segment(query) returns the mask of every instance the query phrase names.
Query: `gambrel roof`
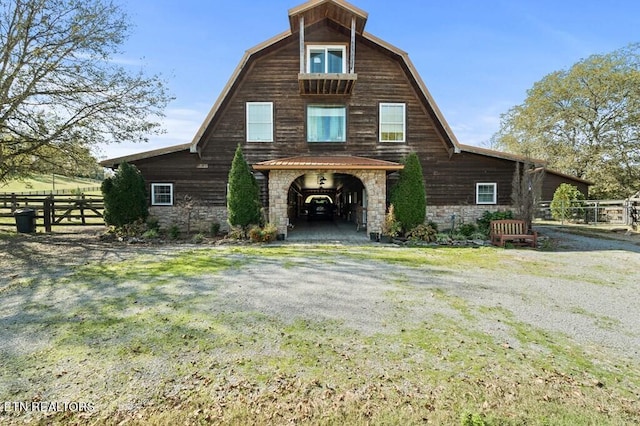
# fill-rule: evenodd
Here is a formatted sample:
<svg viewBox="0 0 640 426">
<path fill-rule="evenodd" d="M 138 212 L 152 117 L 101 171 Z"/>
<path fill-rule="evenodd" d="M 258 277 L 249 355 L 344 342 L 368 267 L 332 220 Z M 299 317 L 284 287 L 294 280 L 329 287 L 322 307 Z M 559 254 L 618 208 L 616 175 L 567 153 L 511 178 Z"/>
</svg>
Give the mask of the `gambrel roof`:
<svg viewBox="0 0 640 426">
<path fill-rule="evenodd" d="M 398 60 L 410 79 L 414 82 L 425 105 L 435 116 L 435 125 L 441 128 L 449 154 L 460 153 L 460 144 L 406 52 L 380 39 L 364 30 L 368 14 L 343 0 L 311 0 L 299 6 L 289 10 L 290 29 L 246 51 L 243 57 L 191 142 L 191 152 L 200 153 L 205 142 L 203 137 L 213 122 L 221 107 L 227 98 L 232 95 L 234 84 L 240 77 L 243 71 L 248 68 L 254 59 L 267 49 L 287 39 L 300 29 L 296 22 L 300 22 L 299 17 L 304 16 L 305 27 L 310 25 L 308 18 L 312 24 L 324 19 L 329 19 L 346 28 L 350 28 L 352 20 L 355 19 L 357 35 L 368 42 L 389 53 Z"/>
</svg>

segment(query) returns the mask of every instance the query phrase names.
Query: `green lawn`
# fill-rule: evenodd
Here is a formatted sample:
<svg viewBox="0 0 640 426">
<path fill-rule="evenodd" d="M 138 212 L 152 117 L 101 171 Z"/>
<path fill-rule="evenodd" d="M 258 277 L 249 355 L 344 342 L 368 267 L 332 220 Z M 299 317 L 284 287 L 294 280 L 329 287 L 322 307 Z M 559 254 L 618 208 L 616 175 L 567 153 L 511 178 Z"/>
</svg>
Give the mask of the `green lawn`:
<svg viewBox="0 0 640 426">
<path fill-rule="evenodd" d="M 102 181 L 83 178 L 76 178 L 50 174 L 52 175 L 35 175 L 24 180 L 14 180 L 7 182 L 3 185 L 0 185 L 0 192 L 39 192 L 49 192 L 53 190 L 74 190 L 81 188 L 100 187 Z"/>
</svg>

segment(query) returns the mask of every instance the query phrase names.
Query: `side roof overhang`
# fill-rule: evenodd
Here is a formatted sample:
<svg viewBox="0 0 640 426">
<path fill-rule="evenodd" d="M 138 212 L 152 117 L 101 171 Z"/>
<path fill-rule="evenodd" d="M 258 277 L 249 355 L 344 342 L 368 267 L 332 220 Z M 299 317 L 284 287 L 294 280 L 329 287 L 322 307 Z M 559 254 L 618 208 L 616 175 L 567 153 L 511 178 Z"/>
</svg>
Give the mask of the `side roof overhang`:
<svg viewBox="0 0 640 426">
<path fill-rule="evenodd" d="M 173 153 L 181 151 L 185 151 L 190 149 L 192 143 L 187 143 L 183 144 L 177 145 L 167 147 L 138 153 L 104 160 L 98 163 L 103 167 L 116 169 L 120 164 L 125 162 L 130 163 L 145 159 Z"/>
<path fill-rule="evenodd" d="M 299 6 L 289 10 L 290 29 L 252 48 L 247 50 L 200 127 L 196 133 L 191 143 L 191 152 L 200 154 L 204 143 L 203 138 L 227 98 L 232 95 L 232 89 L 244 70 L 249 68 L 252 61 L 262 52 L 280 42 L 285 40 L 299 30 L 299 19 L 294 19 L 302 14 L 311 16 L 312 24 L 326 18 L 333 20 L 346 28 L 350 28 L 351 21 L 347 24 L 344 17 L 348 14 L 356 18 L 356 26 L 358 34 L 365 40 L 388 52 L 394 57 L 398 58 L 422 95 L 427 108 L 431 110 L 443 131 L 450 154 L 460 152 L 460 144 L 406 52 L 380 39 L 364 30 L 368 14 L 343 0 L 311 0 Z M 321 8 L 326 11 L 327 16 L 316 13 Z M 305 27 L 309 24 L 305 19 Z"/>
<path fill-rule="evenodd" d="M 466 152 L 474 154 L 522 163 L 529 162 L 538 168 L 542 168 L 547 173 L 555 175 L 591 186 L 595 184 L 593 182 L 567 174 L 547 168 L 547 162 L 544 160 L 536 159 L 521 155 L 503 152 L 475 146 L 460 144 L 460 152 L 462 153 Z"/>
</svg>

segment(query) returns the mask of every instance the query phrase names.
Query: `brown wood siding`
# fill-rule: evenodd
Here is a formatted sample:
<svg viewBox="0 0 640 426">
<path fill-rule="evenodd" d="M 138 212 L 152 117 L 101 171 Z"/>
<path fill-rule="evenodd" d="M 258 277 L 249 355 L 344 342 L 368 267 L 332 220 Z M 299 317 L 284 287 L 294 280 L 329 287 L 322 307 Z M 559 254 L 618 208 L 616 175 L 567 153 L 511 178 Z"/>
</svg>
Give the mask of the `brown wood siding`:
<svg viewBox="0 0 640 426">
<path fill-rule="evenodd" d="M 206 205 L 225 205 L 226 185 L 228 170 L 223 173 L 212 164 L 208 164 L 208 168 L 197 168 L 204 163 L 195 155 L 186 150 L 178 152 L 154 157 L 133 162 L 143 175 L 145 179 L 149 195 L 151 183 L 172 183 L 174 187 L 174 203 L 184 199 L 188 195 Z"/>
<path fill-rule="evenodd" d="M 298 77 L 300 52 L 297 33 L 254 54 L 231 87 L 230 93 L 220 106 L 217 114 L 205 131 L 201 143 L 201 157 L 187 151 L 160 156 L 135 162 L 149 182 L 174 182 L 176 200 L 188 194 L 214 205 L 225 205 L 227 175 L 238 143 L 243 147 L 246 160 L 251 164 L 272 159 L 302 155 L 352 155 L 399 162 L 410 152 L 416 152 L 421 160 L 429 205 L 456 205 L 475 204 L 475 185 L 479 182 L 496 182 L 498 190 L 498 204 L 510 204 L 511 183 L 515 165 L 513 161 L 469 153 L 449 155 L 450 146 L 442 127 L 401 59 L 394 54 L 358 35 L 356 39 L 356 61 L 355 68 L 358 78 L 351 96 L 321 95 L 303 95 L 299 93 Z M 306 107 L 310 104 L 339 104 L 347 106 L 347 141 L 343 143 L 307 143 L 306 138 Z M 274 142 L 246 142 L 246 102 L 274 102 Z M 406 142 L 378 142 L 378 107 L 381 102 L 406 103 Z M 342 43 L 348 46 L 350 39 L 349 31 L 326 20 L 306 28 L 305 43 L 322 44 Z M 208 164 L 208 169 L 196 168 L 199 163 Z"/>
<path fill-rule="evenodd" d="M 551 172 L 545 173 L 542 189 L 542 201 L 548 201 L 552 200 L 556 189 L 563 183 L 567 183 L 571 185 L 576 186 L 578 190 L 584 194 L 585 198 L 589 197 L 588 196 L 588 185 L 583 182 L 577 181 L 565 176 L 555 174 Z"/>
</svg>

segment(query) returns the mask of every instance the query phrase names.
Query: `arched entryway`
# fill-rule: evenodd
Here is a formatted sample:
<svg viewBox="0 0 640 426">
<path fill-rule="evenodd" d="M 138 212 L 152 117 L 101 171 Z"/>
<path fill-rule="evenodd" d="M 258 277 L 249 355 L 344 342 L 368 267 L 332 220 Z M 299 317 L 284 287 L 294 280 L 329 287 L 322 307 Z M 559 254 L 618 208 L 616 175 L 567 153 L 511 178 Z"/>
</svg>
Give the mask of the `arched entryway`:
<svg viewBox="0 0 640 426">
<path fill-rule="evenodd" d="M 308 239 L 340 239 L 354 240 L 366 238 L 368 202 L 369 197 L 364 183 L 356 176 L 341 172 L 337 173 L 328 171 L 312 170 L 301 175 L 294 180 L 288 190 L 288 208 L 287 213 L 290 225 L 291 238 Z"/>
<path fill-rule="evenodd" d="M 388 172 L 402 169 L 402 165 L 380 160 L 346 156 L 344 157 L 298 157 L 267 161 L 255 164 L 254 169 L 268 173 L 269 211 L 269 221 L 277 226 L 279 233 L 286 235 L 292 218 L 298 218 L 304 208 L 299 205 L 301 200 L 290 195 L 291 189 L 300 191 L 300 197 L 306 201 L 306 194 L 313 192 L 331 197 L 333 202 L 340 204 L 338 214 L 350 216 L 354 220 L 353 214 L 358 213 L 350 210 L 358 205 L 363 207 L 363 221 L 368 232 L 379 233 L 386 208 L 386 176 Z M 343 185 L 343 191 L 339 193 L 336 181 Z M 329 179 L 334 179 L 334 184 L 329 185 Z M 360 199 L 356 199 L 357 193 L 361 194 Z"/>
</svg>

